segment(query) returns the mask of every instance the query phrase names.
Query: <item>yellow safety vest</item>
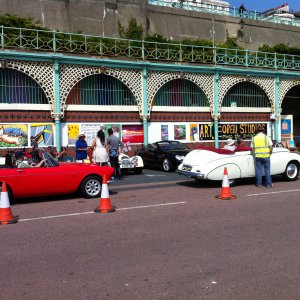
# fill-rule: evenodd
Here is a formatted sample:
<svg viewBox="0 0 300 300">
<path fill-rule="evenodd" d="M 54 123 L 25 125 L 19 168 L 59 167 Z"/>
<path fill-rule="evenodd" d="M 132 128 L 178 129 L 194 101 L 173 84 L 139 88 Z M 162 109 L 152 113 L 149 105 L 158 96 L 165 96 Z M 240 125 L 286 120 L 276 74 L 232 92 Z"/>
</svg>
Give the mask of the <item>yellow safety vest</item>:
<svg viewBox="0 0 300 300">
<path fill-rule="evenodd" d="M 257 135 L 252 138 L 253 149 L 255 157 L 262 158 L 266 158 L 270 157 L 270 150 L 269 137 L 265 135 Z"/>
</svg>

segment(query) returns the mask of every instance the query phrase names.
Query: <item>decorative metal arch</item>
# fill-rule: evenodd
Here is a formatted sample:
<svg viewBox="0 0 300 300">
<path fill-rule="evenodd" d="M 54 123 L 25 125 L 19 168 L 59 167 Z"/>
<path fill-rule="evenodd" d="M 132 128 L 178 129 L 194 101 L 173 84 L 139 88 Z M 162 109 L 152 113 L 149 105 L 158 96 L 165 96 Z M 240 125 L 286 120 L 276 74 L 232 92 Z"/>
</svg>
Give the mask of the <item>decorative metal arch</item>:
<svg viewBox="0 0 300 300">
<path fill-rule="evenodd" d="M 6 61 L 6 67 L 14 69 L 19 71 L 29 76 L 37 82 L 41 87 L 44 92 L 49 103 L 51 107 L 51 115 L 54 116 L 54 79 L 53 81 L 54 72 L 53 65 L 49 63 L 43 63 L 39 62 L 39 63 L 34 62 L 22 61 Z"/>
<path fill-rule="evenodd" d="M 275 110 L 274 89 L 274 78 L 270 77 L 264 77 L 246 76 L 246 77 L 234 75 L 220 75 L 219 80 L 219 93 L 218 98 L 219 102 L 218 104 L 219 112 L 221 111 L 222 103 L 225 96 L 232 86 L 233 87 L 235 84 L 246 81 L 251 82 L 257 85 L 265 92 L 268 97 L 269 101 L 271 105 L 271 110 L 274 114 Z"/>
<path fill-rule="evenodd" d="M 142 94 L 141 88 L 142 84 L 142 76 L 140 70 L 130 69 L 121 69 L 101 67 L 96 67 L 77 65 L 68 65 L 64 64 L 60 66 L 60 86 L 61 108 L 61 115 L 63 116 L 66 105 L 66 100 L 69 93 L 76 83 L 88 76 L 98 74 L 102 74 L 109 75 L 118 79 L 121 81 L 130 89 L 134 96 L 137 103 L 140 115 L 143 115 Z"/>
<path fill-rule="evenodd" d="M 300 85 L 300 81 L 295 79 L 281 78 L 279 81 L 279 108 L 281 108 L 283 100 L 288 91 L 295 86 Z"/>
<path fill-rule="evenodd" d="M 148 109 L 148 114 L 150 117 L 150 113 L 155 94 L 156 94 L 161 87 L 168 82 L 175 79 L 186 79 L 196 84 L 200 88 L 202 89 L 208 99 L 210 106 L 211 114 L 213 111 L 213 75 L 207 74 L 192 73 L 170 72 L 165 72 L 149 71 L 147 79 L 147 87 Z"/>
</svg>

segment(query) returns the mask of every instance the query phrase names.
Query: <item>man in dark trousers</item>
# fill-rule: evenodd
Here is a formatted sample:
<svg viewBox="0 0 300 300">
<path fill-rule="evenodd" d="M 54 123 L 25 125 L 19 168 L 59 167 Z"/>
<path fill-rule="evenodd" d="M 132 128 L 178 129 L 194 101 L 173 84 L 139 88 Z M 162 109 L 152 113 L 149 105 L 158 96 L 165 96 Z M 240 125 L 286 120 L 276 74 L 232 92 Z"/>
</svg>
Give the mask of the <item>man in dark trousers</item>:
<svg viewBox="0 0 300 300">
<path fill-rule="evenodd" d="M 108 129 L 108 133 L 109 137 L 107 139 L 108 149 L 110 161 L 111 166 L 114 168 L 114 176 L 118 178 L 119 179 L 121 179 L 121 173 L 119 165 L 118 156 L 120 152 L 120 148 L 122 148 L 124 144 L 123 143 L 120 139 L 113 134 L 113 132 L 112 128 L 110 128 Z"/>
</svg>

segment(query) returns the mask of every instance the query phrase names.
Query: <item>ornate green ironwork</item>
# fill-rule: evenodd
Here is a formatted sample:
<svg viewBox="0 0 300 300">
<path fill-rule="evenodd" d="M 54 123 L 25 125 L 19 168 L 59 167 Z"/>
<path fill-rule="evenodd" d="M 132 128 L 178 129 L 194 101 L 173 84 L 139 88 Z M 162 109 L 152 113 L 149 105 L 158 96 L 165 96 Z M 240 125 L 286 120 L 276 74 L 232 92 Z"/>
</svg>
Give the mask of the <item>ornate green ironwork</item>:
<svg viewBox="0 0 300 300">
<path fill-rule="evenodd" d="M 138 59 L 144 61 L 163 61 L 202 64 L 226 65 L 231 66 L 253 67 L 275 69 L 300 70 L 300 56 L 247 50 L 202 46 L 188 45 L 177 43 L 164 43 L 113 38 L 70 33 L 57 32 L 29 29 L 14 28 L 1 26 L 1 50 L 17 49 L 49 52 L 56 53 L 69 53 L 95 55 L 101 57 L 113 57 L 121 59 Z"/>
</svg>

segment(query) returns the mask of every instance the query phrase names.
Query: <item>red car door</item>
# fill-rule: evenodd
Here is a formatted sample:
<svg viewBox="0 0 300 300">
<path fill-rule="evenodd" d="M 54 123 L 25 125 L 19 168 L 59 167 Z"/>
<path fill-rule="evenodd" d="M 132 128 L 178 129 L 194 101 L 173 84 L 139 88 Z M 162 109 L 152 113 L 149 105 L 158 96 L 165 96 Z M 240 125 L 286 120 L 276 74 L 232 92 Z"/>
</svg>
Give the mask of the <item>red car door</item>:
<svg viewBox="0 0 300 300">
<path fill-rule="evenodd" d="M 21 194 L 19 197 L 23 197 L 36 196 L 40 195 L 43 196 L 66 193 L 68 192 L 67 179 L 67 174 L 65 168 L 58 166 L 52 167 L 28 168 L 20 168 L 16 170 L 19 190 Z"/>
</svg>

